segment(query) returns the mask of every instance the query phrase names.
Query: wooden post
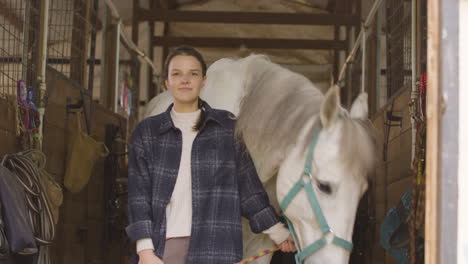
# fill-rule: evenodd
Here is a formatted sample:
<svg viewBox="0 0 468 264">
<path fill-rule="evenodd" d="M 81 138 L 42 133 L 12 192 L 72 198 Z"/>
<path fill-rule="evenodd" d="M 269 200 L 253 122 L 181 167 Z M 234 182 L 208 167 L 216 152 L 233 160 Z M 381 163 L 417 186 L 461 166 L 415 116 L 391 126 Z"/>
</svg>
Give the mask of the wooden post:
<svg viewBox="0 0 468 264">
<path fill-rule="evenodd" d="M 427 188 L 426 195 L 425 237 L 425 264 L 437 264 L 439 257 L 439 217 L 439 203 L 440 199 L 439 182 L 440 169 L 439 165 L 440 159 L 440 113 L 441 109 L 440 84 L 440 37 L 440 0 L 428 0 L 428 55 L 427 102 L 427 143 L 426 166 L 426 184 Z"/>
<path fill-rule="evenodd" d="M 151 100 L 156 94 L 155 88 L 153 82 L 153 76 L 152 69 L 150 65 L 147 65 L 147 75 L 148 73 L 147 80 L 147 92 L 148 100 Z M 155 22 L 153 21 L 149 21 L 149 51 L 149 57 L 153 62 L 154 60 L 154 40 Z M 150 10 L 154 10 L 156 8 L 160 8 L 155 6 L 155 0 L 150 0 Z"/>
<path fill-rule="evenodd" d="M 88 47 L 87 43 L 88 37 L 90 17 L 91 0 L 74 0 L 73 17 L 72 39 L 71 48 L 70 75 L 71 79 L 75 81 L 84 87 L 85 81 L 84 77 L 86 62 L 88 54 Z"/>
<path fill-rule="evenodd" d="M 163 66 L 161 68 L 161 71 L 164 66 L 164 64 L 166 59 L 169 54 L 169 47 L 168 45 L 164 45 L 163 48 L 162 53 L 161 64 L 159 65 Z M 168 35 L 169 29 L 169 23 L 165 22 L 164 21 L 163 37 Z M 162 83 L 159 83 L 158 86 L 158 94 L 163 92 L 163 90 Z M 162 76 L 163 80 L 165 77 L 166 76 Z"/>
<path fill-rule="evenodd" d="M 132 100 L 131 104 L 132 110 L 132 114 L 129 119 L 128 127 L 131 132 L 136 125 L 138 121 L 139 115 L 140 87 L 140 73 L 141 65 L 135 52 L 132 52 L 132 61 L 133 65 L 131 74 L 133 79 L 134 88 L 132 96 Z M 140 7 L 139 0 L 133 0 L 133 7 L 132 30 L 132 40 L 138 47 L 139 33 L 139 27 L 138 12 Z M 131 135 L 128 132 L 127 135 Z"/>
<path fill-rule="evenodd" d="M 332 68 L 333 74 L 333 82 L 336 82 L 338 78 L 340 63 L 339 59 L 339 55 L 341 51 L 337 50 L 334 50 L 333 69 Z M 336 41 L 340 40 L 340 29 L 341 27 L 337 25 L 334 25 L 334 40 Z M 335 2 L 334 11 L 335 15 L 343 12 L 343 5 L 341 5 L 337 4 L 340 2 Z"/>
<path fill-rule="evenodd" d="M 116 65 L 117 45 L 116 39 L 118 34 L 117 29 L 117 24 L 113 21 L 112 12 L 106 6 L 107 12 L 105 26 L 103 37 L 105 42 L 106 47 L 103 51 L 104 60 L 104 64 L 102 65 L 104 73 L 103 80 L 104 85 L 101 88 L 101 98 L 102 104 L 106 106 L 109 109 L 113 109 L 116 95 L 115 93 L 116 77 L 114 77 L 118 74 L 116 71 Z"/>
<path fill-rule="evenodd" d="M 91 24 L 94 28 L 93 29 L 91 33 L 90 31 L 91 36 L 91 40 L 90 45 L 91 43 L 90 52 L 90 59 L 88 79 L 88 84 L 87 89 L 89 90 L 89 94 L 92 96 L 93 95 L 94 77 L 94 72 L 96 60 L 95 56 L 96 44 L 97 23 L 98 19 L 98 10 L 99 0 L 93 0 L 92 14 L 91 21 L 90 19 Z"/>
</svg>

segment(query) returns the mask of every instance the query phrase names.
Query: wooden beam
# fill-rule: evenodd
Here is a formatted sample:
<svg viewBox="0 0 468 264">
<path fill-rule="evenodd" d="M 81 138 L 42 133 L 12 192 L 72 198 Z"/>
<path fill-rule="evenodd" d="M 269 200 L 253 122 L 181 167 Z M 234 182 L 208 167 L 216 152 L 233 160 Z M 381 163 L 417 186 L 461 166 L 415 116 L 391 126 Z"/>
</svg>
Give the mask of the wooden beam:
<svg viewBox="0 0 468 264">
<path fill-rule="evenodd" d="M 155 3 L 157 3 L 156 7 L 161 7 L 165 9 L 173 9 L 177 8 L 178 4 L 176 0 L 161 0 Z"/>
<path fill-rule="evenodd" d="M 333 49 L 338 50 L 342 50 L 346 49 L 346 41 L 324 40 L 289 39 L 271 39 L 249 38 L 225 38 L 203 37 L 174 37 L 170 36 L 162 37 L 153 37 L 153 46 L 170 46 L 188 45 L 196 47 L 230 48 L 239 48 L 244 45 L 246 48 L 279 49 L 306 49 L 329 50 Z"/>
<path fill-rule="evenodd" d="M 298 13 L 280 13 L 258 12 L 225 12 L 203 11 L 190 11 L 168 10 L 155 10 L 139 9 L 140 15 L 138 19 L 141 21 L 145 21 L 180 22 L 220 23 L 247 24 L 273 24 L 296 25 L 352 25 L 359 24 L 359 18 L 353 15 L 333 14 Z"/>
</svg>

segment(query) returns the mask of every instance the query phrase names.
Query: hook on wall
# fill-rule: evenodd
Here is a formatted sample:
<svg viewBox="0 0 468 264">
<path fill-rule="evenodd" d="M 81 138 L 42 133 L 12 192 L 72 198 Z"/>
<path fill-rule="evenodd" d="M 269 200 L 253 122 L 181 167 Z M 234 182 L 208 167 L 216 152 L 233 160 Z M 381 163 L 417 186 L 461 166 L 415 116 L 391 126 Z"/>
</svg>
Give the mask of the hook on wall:
<svg viewBox="0 0 468 264">
<path fill-rule="evenodd" d="M 89 136 L 90 132 L 89 119 L 87 114 L 86 112 L 85 105 L 83 99 L 80 98 L 77 102 L 78 103 L 73 104 L 72 101 L 71 97 L 67 96 L 66 99 L 66 108 L 67 120 L 68 118 L 68 114 L 72 113 L 76 113 L 78 109 L 79 110 L 81 109 L 83 110 L 86 128 L 87 133 Z"/>
<path fill-rule="evenodd" d="M 386 112 L 386 116 L 385 125 L 386 125 L 390 127 L 399 126 L 401 129 L 402 127 L 403 115 L 402 111 L 395 111 L 389 110 Z"/>
<path fill-rule="evenodd" d="M 73 102 L 72 101 L 71 97 L 67 97 L 66 100 L 66 110 L 67 114 L 75 112 L 72 110 L 75 110 L 83 108 L 83 100 L 81 99 L 80 98 L 76 104 L 71 103 Z"/>
</svg>

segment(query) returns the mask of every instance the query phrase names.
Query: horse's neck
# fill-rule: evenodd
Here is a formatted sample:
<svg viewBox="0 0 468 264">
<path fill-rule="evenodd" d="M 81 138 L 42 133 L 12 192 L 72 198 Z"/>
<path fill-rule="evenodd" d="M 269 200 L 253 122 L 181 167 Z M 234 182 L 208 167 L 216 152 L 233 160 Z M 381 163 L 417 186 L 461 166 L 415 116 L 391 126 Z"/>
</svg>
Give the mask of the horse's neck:
<svg viewBox="0 0 468 264">
<path fill-rule="evenodd" d="M 320 127 L 318 114 L 314 116 L 307 122 L 303 126 L 295 144 L 290 146 L 286 149 L 274 148 L 267 152 L 260 150 L 249 150 L 251 156 L 252 156 L 260 178 L 263 183 L 269 182 L 272 178 L 277 176 L 278 171 L 282 164 L 286 156 L 293 148 L 297 147 L 307 149 L 307 147 L 310 143 L 307 138 L 310 137 L 311 132 L 316 134 L 317 130 L 317 126 Z M 245 145 L 249 146 L 248 141 Z"/>
</svg>

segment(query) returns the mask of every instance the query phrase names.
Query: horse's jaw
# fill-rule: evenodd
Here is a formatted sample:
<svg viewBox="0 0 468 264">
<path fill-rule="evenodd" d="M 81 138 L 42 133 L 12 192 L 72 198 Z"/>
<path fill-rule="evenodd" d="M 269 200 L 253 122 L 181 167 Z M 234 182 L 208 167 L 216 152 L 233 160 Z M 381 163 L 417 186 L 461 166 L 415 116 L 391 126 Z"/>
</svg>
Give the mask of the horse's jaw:
<svg viewBox="0 0 468 264">
<path fill-rule="evenodd" d="M 320 249 L 308 257 L 304 260 L 304 264 L 349 264 L 350 253 L 342 248 L 335 245 L 331 243 L 332 238 L 331 233 L 325 236 L 327 243 L 324 247 Z M 292 222 L 295 227 L 298 241 L 302 250 L 309 246 L 316 241 L 322 237 L 322 233 L 316 222 L 311 226 L 311 219 L 295 219 L 297 220 Z M 308 234 L 305 237 L 304 234 Z"/>
<path fill-rule="evenodd" d="M 349 263 L 350 253 L 344 250 L 345 249 L 336 248 L 332 250 L 330 250 L 330 253 L 326 252 L 324 248 L 323 250 L 325 251 L 321 252 L 317 252 L 316 255 L 311 256 L 307 258 L 304 262 L 304 264 L 347 264 Z M 328 245 L 328 247 L 335 247 L 337 246 L 332 245 Z"/>
</svg>

